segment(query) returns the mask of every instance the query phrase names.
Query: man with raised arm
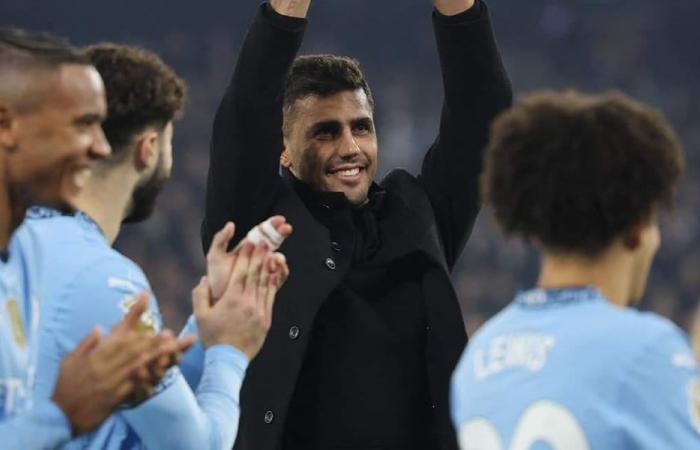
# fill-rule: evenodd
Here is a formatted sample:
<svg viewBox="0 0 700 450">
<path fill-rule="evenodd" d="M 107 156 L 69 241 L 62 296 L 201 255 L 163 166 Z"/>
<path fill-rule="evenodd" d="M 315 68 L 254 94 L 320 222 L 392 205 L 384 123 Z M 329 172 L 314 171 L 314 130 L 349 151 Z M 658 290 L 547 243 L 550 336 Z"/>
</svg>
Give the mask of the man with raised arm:
<svg viewBox="0 0 700 450">
<path fill-rule="evenodd" d="M 511 90 L 496 47 L 486 5 L 482 0 L 434 0 L 433 22 L 443 76 L 444 102 L 438 136 L 426 155 L 419 176 L 397 169 L 376 184 L 373 179 L 378 167 L 372 93 L 355 60 L 335 55 L 296 56 L 305 30 L 310 0 L 273 0 L 261 6 L 251 26 L 214 122 L 203 234 L 205 249 L 215 231 L 233 217 L 243 231 L 271 214 L 282 214 L 295 225 L 295 233 L 282 248 L 293 270 L 286 286 L 280 291 L 270 334 L 260 354 L 251 364 L 241 392 L 242 409 L 237 450 L 372 448 L 411 450 L 455 449 L 456 443 L 447 405 L 449 378 L 467 339 L 449 274 L 466 242 L 479 208 L 477 181 L 490 120 L 511 102 Z"/>
<path fill-rule="evenodd" d="M 94 160 L 105 158 L 111 151 L 100 127 L 106 111 L 103 84 L 95 68 L 70 45 L 52 36 L 33 34 L 16 29 L 0 28 L 0 249 L 0 428 L 0 448 L 30 450 L 55 448 L 76 435 L 85 433 L 99 424 L 136 390 L 147 391 L 159 380 L 147 368 L 162 355 L 166 357 L 163 364 L 157 363 L 154 367 L 167 368 L 175 354 L 191 342 L 175 343 L 172 334 L 157 335 L 138 333 L 138 318 L 145 310 L 148 301 L 142 294 L 129 315 L 113 327 L 109 336 L 101 341 L 100 331 L 91 324 L 81 336 L 89 335 L 57 363 L 57 382 L 43 399 L 33 399 L 32 392 L 38 343 L 39 307 L 45 293 L 41 289 L 40 271 L 44 256 L 32 235 L 20 237 L 13 233 L 24 217 L 27 206 L 37 202 L 68 210 L 73 196 L 84 187 L 84 171 Z"/>
<path fill-rule="evenodd" d="M 46 293 L 41 306 L 42 318 L 36 392 L 36 398 L 47 398 L 53 389 L 60 360 L 95 323 L 109 328 L 131 309 L 137 292 L 152 291 L 143 271 L 132 261 L 111 247 L 124 221 L 139 222 L 151 216 L 159 190 L 171 176 L 173 121 L 184 105 L 185 83 L 156 55 L 143 49 L 113 44 L 100 44 L 85 49 L 85 54 L 104 79 L 107 101 L 107 117 L 102 126 L 112 149 L 110 157 L 93 164 L 83 190 L 72 200 L 79 212 L 70 215 L 47 207 L 32 208 L 17 236 L 32 236 L 43 255 L 43 288 Z M 202 380 L 195 395 L 176 367 L 171 369 L 150 399 L 138 405 L 131 404 L 114 414 L 96 431 L 71 442 L 65 448 L 113 449 L 228 450 L 233 446 L 239 414 L 238 393 L 248 361 L 256 355 L 269 328 L 273 301 L 277 290 L 286 277 L 286 266 L 281 255 L 271 253 L 272 247 L 246 242 L 231 253 L 225 250 L 234 232 L 233 224 L 227 224 L 214 239 L 208 259 L 209 280 L 195 290 L 195 313 L 201 344 L 205 348 Z M 141 328 L 158 331 L 162 325 L 157 303 L 152 293 L 150 307 L 141 317 Z M 291 228 L 282 217 L 274 217 L 261 226 L 280 240 L 289 235 Z"/>
</svg>

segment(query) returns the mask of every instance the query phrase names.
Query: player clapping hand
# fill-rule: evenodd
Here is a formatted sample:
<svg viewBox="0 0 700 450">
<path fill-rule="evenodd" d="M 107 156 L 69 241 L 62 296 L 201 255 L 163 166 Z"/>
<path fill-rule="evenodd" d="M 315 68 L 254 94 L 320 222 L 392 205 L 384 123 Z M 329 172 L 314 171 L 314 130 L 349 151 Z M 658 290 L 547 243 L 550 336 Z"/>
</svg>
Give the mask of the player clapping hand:
<svg viewBox="0 0 700 450">
<path fill-rule="evenodd" d="M 291 233 L 292 229 L 283 216 L 275 216 L 257 226 L 231 251 L 227 251 L 230 240 L 234 236 L 235 226 L 230 222 L 214 236 L 207 258 L 207 275 L 193 291 L 194 314 L 199 328 L 199 336 L 204 348 L 217 344 L 227 344 L 236 347 L 252 359 L 261 348 L 271 324 L 274 299 L 277 292 L 287 278 L 289 271 L 284 255 L 274 252 Z"/>
</svg>

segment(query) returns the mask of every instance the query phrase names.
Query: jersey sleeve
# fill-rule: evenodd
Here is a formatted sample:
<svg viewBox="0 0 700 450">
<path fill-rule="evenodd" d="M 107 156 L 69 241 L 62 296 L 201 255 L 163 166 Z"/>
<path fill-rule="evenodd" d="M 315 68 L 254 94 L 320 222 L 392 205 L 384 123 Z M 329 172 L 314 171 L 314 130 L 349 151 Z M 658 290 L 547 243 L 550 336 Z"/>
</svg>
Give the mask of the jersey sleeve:
<svg viewBox="0 0 700 450">
<path fill-rule="evenodd" d="M 151 399 L 131 410 L 125 410 L 122 414 L 139 436 L 146 448 L 166 448 L 174 450 L 200 448 L 229 450 L 233 446 L 237 433 L 240 412 L 239 401 L 239 393 L 248 362 L 247 357 L 237 349 L 226 345 L 216 345 L 206 349 L 202 377 L 195 396 L 182 375 L 178 371 L 175 381 Z"/>
<path fill-rule="evenodd" d="M 201 379 L 204 366 L 205 356 L 205 351 L 199 339 L 184 355 L 179 367 L 186 381 L 193 390 L 197 389 Z M 190 334 L 197 335 L 198 331 L 197 325 L 194 316 L 190 316 L 185 326 L 179 335 L 182 336 Z"/>
<path fill-rule="evenodd" d="M 700 381 L 697 364 L 694 358 L 685 334 L 671 323 L 664 323 L 664 327 L 654 337 L 624 373 L 620 382 L 620 397 L 617 405 L 624 405 L 625 414 L 621 420 L 624 439 L 624 448 L 674 448 L 683 449 L 700 448 Z"/>
<path fill-rule="evenodd" d="M 42 313 L 36 377 L 34 392 L 36 398 L 45 399 L 50 398 L 59 372 L 62 359 L 75 348 L 96 324 L 106 333 L 122 318 L 133 304 L 138 293 L 146 290 L 150 295 L 150 306 L 141 318 L 141 327 L 157 331 L 161 330 L 161 320 L 156 301 L 143 272 L 132 262 L 125 258 L 110 255 L 92 261 L 62 280 L 53 279 L 42 300 Z"/>
<path fill-rule="evenodd" d="M 36 402 L 34 407 L 24 414 L 0 421 L 0 449 L 47 450 L 54 449 L 66 443 L 71 437 L 71 426 L 64 414 L 57 405 L 49 401 Z"/>
</svg>

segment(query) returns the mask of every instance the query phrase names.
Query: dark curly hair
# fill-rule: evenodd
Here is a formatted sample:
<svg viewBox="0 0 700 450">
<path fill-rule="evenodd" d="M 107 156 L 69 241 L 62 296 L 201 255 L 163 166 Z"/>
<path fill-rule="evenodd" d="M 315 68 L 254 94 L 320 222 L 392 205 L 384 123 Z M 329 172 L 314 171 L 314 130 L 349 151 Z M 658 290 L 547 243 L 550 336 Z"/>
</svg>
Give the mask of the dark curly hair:
<svg viewBox="0 0 700 450">
<path fill-rule="evenodd" d="M 327 97 L 343 91 L 352 91 L 362 88 L 366 95 L 371 108 L 374 104 L 370 88 L 362 72 L 358 61 L 349 57 L 325 54 L 321 55 L 306 55 L 297 57 L 293 63 L 286 80 L 283 108 L 284 116 L 284 131 L 286 135 L 292 116 L 294 103 L 298 100 L 311 95 L 322 97 Z"/>
<path fill-rule="evenodd" d="M 117 160 L 121 150 L 130 144 L 135 135 L 149 126 L 163 128 L 180 114 L 183 108 L 186 94 L 186 83 L 154 53 L 140 48 L 110 43 L 102 43 L 87 47 L 83 51 L 98 70 L 104 81 L 107 98 L 108 110 L 107 118 L 103 124 L 105 134 L 113 149 Z"/>
<path fill-rule="evenodd" d="M 671 127 L 660 113 L 618 92 L 610 92 L 595 96 L 570 91 L 560 92 L 546 91 L 527 96 L 510 110 L 501 114 L 492 125 L 490 139 L 486 152 L 481 184 L 484 201 L 493 207 L 498 224 L 507 235 L 518 235 L 541 243 L 545 248 L 594 256 L 602 251 L 615 239 L 631 227 L 649 219 L 656 208 L 672 208 L 674 195 L 684 170 L 683 150 Z"/>
</svg>

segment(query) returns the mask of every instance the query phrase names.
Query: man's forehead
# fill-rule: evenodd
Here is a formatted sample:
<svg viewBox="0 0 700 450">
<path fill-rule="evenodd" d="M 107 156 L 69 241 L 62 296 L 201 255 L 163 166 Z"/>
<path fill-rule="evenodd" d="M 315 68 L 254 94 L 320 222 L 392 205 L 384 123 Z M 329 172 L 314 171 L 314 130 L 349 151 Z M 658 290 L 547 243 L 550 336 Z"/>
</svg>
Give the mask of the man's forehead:
<svg viewBox="0 0 700 450">
<path fill-rule="evenodd" d="M 93 108 L 98 108 L 103 114 L 106 107 L 104 87 L 101 77 L 97 71 L 93 66 L 77 64 L 65 64 L 60 68 L 56 77 L 54 77 L 55 83 L 55 89 L 52 90 L 53 94 L 53 100 L 66 107 Z"/>
<path fill-rule="evenodd" d="M 373 113 L 367 97 L 364 91 L 360 88 L 353 91 L 342 91 L 332 95 L 323 97 L 315 95 L 311 95 L 298 100 L 295 105 L 298 111 L 303 114 L 314 118 L 314 121 L 332 120 L 355 119 L 365 117 L 372 117 Z"/>
</svg>

